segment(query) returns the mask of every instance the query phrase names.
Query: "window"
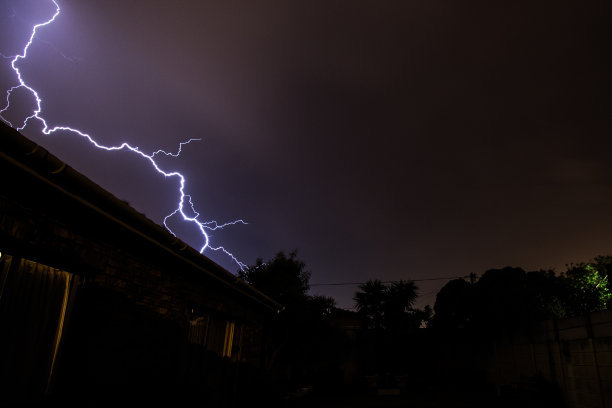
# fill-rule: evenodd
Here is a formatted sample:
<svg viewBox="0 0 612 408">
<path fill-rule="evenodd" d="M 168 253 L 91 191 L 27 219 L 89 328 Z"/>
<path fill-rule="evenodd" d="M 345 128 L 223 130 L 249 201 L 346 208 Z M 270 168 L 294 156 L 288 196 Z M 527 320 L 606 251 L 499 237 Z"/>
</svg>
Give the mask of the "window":
<svg viewBox="0 0 612 408">
<path fill-rule="evenodd" d="M 193 344 L 206 345 L 207 340 L 210 317 L 206 315 L 207 316 L 200 316 L 196 317 L 189 321 L 188 341 Z"/>
<path fill-rule="evenodd" d="M 69 302 L 73 297 L 79 281 L 77 276 L 55 268 L 25 259 L 3 254 L 0 258 L 0 335 L 0 381 L 14 398 L 25 398 L 43 394 L 50 384 L 67 316 Z"/>
<path fill-rule="evenodd" d="M 224 342 L 223 348 L 222 357 L 226 357 L 231 358 L 234 336 L 235 322 L 228 321 L 226 324 Z"/>
</svg>

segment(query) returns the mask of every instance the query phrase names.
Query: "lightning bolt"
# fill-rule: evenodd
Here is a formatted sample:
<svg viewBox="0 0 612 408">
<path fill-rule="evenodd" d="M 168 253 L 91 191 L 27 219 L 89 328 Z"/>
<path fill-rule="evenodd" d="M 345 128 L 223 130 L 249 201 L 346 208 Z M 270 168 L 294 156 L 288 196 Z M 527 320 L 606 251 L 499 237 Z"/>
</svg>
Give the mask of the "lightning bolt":
<svg viewBox="0 0 612 408">
<path fill-rule="evenodd" d="M 221 224 L 215 221 L 199 221 L 200 214 L 196 211 L 190 195 L 185 193 L 186 185 L 186 177 L 178 171 L 167 171 L 162 169 L 155 159 L 156 156 L 161 155 L 172 157 L 180 157 L 183 146 L 202 139 L 192 138 L 185 142 L 181 142 L 176 153 L 157 150 L 149 155 L 138 148 L 125 142 L 117 146 L 106 146 L 99 143 L 89 134 L 77 129 L 66 126 L 56 126 L 50 127 L 42 114 L 42 99 L 36 90 L 26 83 L 18 66 L 19 62 L 26 59 L 28 51 L 36 36 L 39 29 L 53 23 L 60 14 L 60 7 L 56 0 L 50 0 L 55 7 L 55 13 L 47 20 L 33 26 L 30 36 L 21 54 L 10 56 L 0 54 L 3 58 L 11 60 L 11 66 L 17 78 L 17 84 L 6 90 L 6 106 L 0 110 L 0 118 L 12 127 L 20 131 L 24 129 L 31 121 L 38 120 L 42 125 L 42 134 L 50 135 L 56 132 L 68 132 L 83 138 L 98 149 L 108 151 L 129 151 L 146 161 L 160 174 L 167 178 L 176 178 L 178 182 L 178 200 L 176 209 L 164 218 L 163 223 L 167 230 L 176 237 L 176 235 L 166 223 L 173 216 L 180 215 L 184 221 L 196 225 L 200 232 L 203 242 L 200 253 L 207 249 L 222 252 L 228 256 L 242 269 L 247 266 L 240 261 L 230 252 L 221 246 L 211 247 L 209 232 L 238 224 L 248 224 L 242 220 L 237 220 Z M 25 89 L 35 98 L 35 108 L 30 115 L 26 117 L 20 125 L 16 126 L 3 116 L 10 107 L 11 96 L 17 89 Z M 186 208 L 191 211 L 192 216 L 187 215 Z"/>
</svg>

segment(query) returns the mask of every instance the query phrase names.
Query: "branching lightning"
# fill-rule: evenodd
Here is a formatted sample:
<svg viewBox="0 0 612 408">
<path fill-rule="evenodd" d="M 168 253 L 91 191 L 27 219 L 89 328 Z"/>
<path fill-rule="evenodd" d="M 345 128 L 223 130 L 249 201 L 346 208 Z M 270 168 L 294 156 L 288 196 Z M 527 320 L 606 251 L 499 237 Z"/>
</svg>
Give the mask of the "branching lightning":
<svg viewBox="0 0 612 408">
<path fill-rule="evenodd" d="M 42 115 L 42 99 L 36 90 L 26 83 L 18 66 L 19 62 L 26 59 L 28 51 L 36 36 L 38 29 L 53 23 L 60 14 L 60 7 L 56 0 L 49 0 L 55 5 L 55 12 L 47 21 L 34 25 L 29 38 L 21 54 L 13 56 L 0 55 L 6 59 L 11 59 L 11 66 L 17 78 L 17 84 L 6 90 L 6 106 L 0 110 L 0 118 L 12 127 L 18 130 L 23 130 L 30 121 L 38 120 L 42 125 L 42 133 L 48 135 L 61 131 L 72 133 L 86 139 L 92 145 L 98 149 L 109 151 L 129 151 L 148 161 L 157 172 L 167 178 L 178 178 L 178 201 L 176 209 L 164 218 L 163 224 L 172 235 L 176 236 L 166 222 L 172 217 L 178 215 L 185 221 L 196 225 L 200 231 L 203 243 L 200 250 L 200 254 L 206 249 L 223 252 L 233 260 L 242 270 L 247 266 L 240 261 L 231 253 L 222 246 L 211 247 L 209 232 L 233 225 L 247 223 L 242 220 L 237 220 L 221 224 L 215 221 L 199 221 L 200 214 L 196 211 L 190 195 L 185 192 L 186 186 L 186 177 L 178 171 L 167 171 L 162 169 L 155 159 L 157 155 L 162 155 L 176 158 L 181 154 L 183 146 L 195 141 L 200 141 L 200 138 L 192 138 L 185 142 L 181 142 L 176 153 L 159 150 L 149 154 L 125 142 L 117 146 L 106 146 L 99 143 L 89 134 L 77 129 L 66 126 L 56 126 L 50 127 L 46 120 Z M 5 118 L 4 114 L 10 108 L 11 96 L 17 89 L 25 89 L 35 98 L 35 108 L 30 115 L 26 117 L 20 125 L 16 126 Z M 192 217 L 187 214 L 186 209 L 191 211 Z"/>
</svg>

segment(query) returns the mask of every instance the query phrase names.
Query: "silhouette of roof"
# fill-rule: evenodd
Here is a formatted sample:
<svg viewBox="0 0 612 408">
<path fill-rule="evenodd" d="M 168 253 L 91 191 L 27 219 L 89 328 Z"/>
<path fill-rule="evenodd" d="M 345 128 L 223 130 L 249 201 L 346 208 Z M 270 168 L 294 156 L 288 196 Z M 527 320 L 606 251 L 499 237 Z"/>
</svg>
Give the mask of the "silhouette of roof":
<svg viewBox="0 0 612 408">
<path fill-rule="evenodd" d="M 41 181 L 51 186 L 72 200 L 76 200 L 107 219 L 111 222 L 116 223 L 138 235 L 160 249 L 188 264 L 222 284 L 241 294 L 254 300 L 269 309 L 276 311 L 282 309 L 281 305 L 197 251 L 133 208 L 126 202 L 121 200 L 43 148 L 4 123 L 0 122 L 0 159 L 11 165 L 19 168 Z"/>
</svg>

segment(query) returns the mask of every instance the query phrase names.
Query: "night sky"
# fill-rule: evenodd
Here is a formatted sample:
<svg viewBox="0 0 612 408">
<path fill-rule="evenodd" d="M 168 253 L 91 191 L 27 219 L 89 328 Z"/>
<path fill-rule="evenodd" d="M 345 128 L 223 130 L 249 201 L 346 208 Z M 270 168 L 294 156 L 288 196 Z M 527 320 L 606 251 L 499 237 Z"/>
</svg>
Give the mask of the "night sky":
<svg viewBox="0 0 612 408">
<path fill-rule="evenodd" d="M 212 232 L 212 244 L 226 247 L 247 264 L 295 249 L 312 273 L 311 283 L 455 277 L 506 266 L 563 271 L 565 264 L 612 253 L 612 51 L 612 15 L 608 1 L 488 0 L 320 1 L 132 1 L 58 0 L 63 11 L 53 24 L 41 29 L 21 66 L 24 79 L 41 93 L 44 116 L 50 124 L 77 127 L 107 145 L 126 141 L 148 152 L 163 149 L 176 151 L 179 142 L 198 137 L 204 140 L 185 146 L 182 157 L 159 160 L 165 169 L 182 171 L 187 177 L 187 189 L 202 220 L 230 221 L 241 218 L 249 223 Z M 40 134 L 40 124 L 32 121 L 23 133 L 159 224 L 176 206 L 177 179 L 165 180 L 146 162 L 127 152 L 111 153 L 98 151 L 71 133 Z M 0 0 L 0 52 L 8 56 L 21 52 L 33 25 L 52 16 L 54 5 L 48 0 Z M 311 293 L 334 296 L 341 307 L 350 308 L 356 286 L 313 286 Z M 18 121 L 34 106 L 32 96 L 18 91 L 5 118 Z M 418 281 L 422 295 L 418 305 L 433 304 L 436 291 L 447 281 Z M 182 240 L 199 249 L 202 244 L 194 225 L 172 223 Z M 0 90 L 17 84 L 8 59 L 0 59 Z M 206 250 L 206 255 L 233 273 L 239 268 L 229 257 Z"/>
</svg>

